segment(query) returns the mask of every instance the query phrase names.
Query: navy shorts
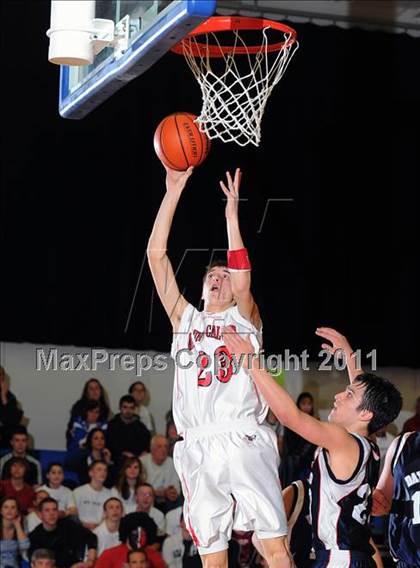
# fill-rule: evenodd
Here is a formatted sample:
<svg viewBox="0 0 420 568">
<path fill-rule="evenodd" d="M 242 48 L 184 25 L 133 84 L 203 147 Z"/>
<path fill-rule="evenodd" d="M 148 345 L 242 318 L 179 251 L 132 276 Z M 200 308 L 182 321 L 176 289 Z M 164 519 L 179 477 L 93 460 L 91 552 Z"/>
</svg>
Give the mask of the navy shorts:
<svg viewBox="0 0 420 568">
<path fill-rule="evenodd" d="M 312 567 L 314 568 L 376 568 L 376 564 L 373 559 L 373 557 L 361 552 L 356 551 L 338 550 L 327 550 L 323 551 L 316 551 L 316 558 Z"/>
</svg>

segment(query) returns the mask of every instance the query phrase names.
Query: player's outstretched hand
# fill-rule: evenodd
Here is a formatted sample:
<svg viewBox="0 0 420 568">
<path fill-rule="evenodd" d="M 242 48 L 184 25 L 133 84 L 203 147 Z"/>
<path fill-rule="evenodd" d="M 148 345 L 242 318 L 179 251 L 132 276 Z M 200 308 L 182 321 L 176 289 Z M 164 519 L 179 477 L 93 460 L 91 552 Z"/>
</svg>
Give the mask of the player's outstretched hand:
<svg viewBox="0 0 420 568">
<path fill-rule="evenodd" d="M 223 192 L 227 198 L 227 202 L 225 212 L 226 218 L 238 217 L 239 195 L 239 190 L 241 181 L 242 173 L 240 169 L 241 168 L 237 168 L 233 180 L 229 171 L 226 172 L 226 183 L 220 180 L 220 186 Z"/>
<path fill-rule="evenodd" d="M 338 351 L 343 358 L 344 356 L 348 357 L 352 354 L 352 349 L 350 345 L 345 336 L 341 334 L 337 331 L 331 328 L 327 327 L 320 327 L 316 329 L 316 335 L 320 336 L 329 341 L 332 345 L 328 343 L 322 343 L 322 348 L 332 355 L 333 355 Z"/>
<path fill-rule="evenodd" d="M 255 350 L 250 340 L 249 335 L 239 335 L 235 330 L 233 326 L 227 326 L 222 329 L 223 340 L 231 355 L 235 357 L 237 364 L 245 368 L 249 369 L 251 365 L 252 359 L 255 353 Z"/>
<path fill-rule="evenodd" d="M 173 193 L 181 193 L 186 185 L 188 179 L 193 172 L 193 168 L 191 165 L 186 171 L 180 171 L 174 170 L 168 167 L 164 163 L 164 167 L 166 171 L 166 187 L 168 192 Z"/>
</svg>

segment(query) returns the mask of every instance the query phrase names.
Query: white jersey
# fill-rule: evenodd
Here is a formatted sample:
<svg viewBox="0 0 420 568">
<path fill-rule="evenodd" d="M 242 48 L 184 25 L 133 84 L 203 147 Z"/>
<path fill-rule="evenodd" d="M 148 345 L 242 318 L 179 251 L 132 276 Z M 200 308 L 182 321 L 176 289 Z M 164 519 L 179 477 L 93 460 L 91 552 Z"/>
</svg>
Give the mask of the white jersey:
<svg viewBox="0 0 420 568">
<path fill-rule="evenodd" d="M 137 504 L 135 496 L 135 490 L 129 487 L 129 495 L 127 499 L 124 499 L 121 494 L 116 487 L 112 487 L 111 492 L 112 496 L 118 498 L 122 502 L 124 511 L 124 515 L 126 515 L 135 512 L 137 508 Z"/>
<path fill-rule="evenodd" d="M 61 485 L 56 489 L 50 487 L 46 484 L 41 486 L 39 490 L 44 490 L 48 493 L 50 497 L 54 498 L 58 503 L 59 511 L 66 511 L 70 508 L 77 507 L 74 499 L 73 492 L 68 488 L 62 485 Z"/>
<path fill-rule="evenodd" d="M 143 405 L 139 406 L 141 407 L 137 407 L 136 411 L 141 421 L 151 433 L 155 431 L 154 424 L 154 420 L 152 415 L 147 407 Z"/>
<path fill-rule="evenodd" d="M 182 512 L 182 508 L 181 506 L 167 512 L 165 516 L 166 533 L 171 536 L 177 533 L 180 529 L 180 524 Z"/>
<path fill-rule="evenodd" d="M 35 511 L 32 511 L 32 512 L 28 514 L 25 520 L 25 524 L 26 532 L 29 536 L 30 531 L 31 532 L 38 526 L 43 522 Z"/>
<path fill-rule="evenodd" d="M 145 470 L 148 483 L 150 483 L 155 490 L 160 490 L 173 485 L 180 493 L 180 484 L 174 465 L 173 460 L 169 455 L 162 464 L 157 464 L 153 461 L 151 453 L 141 456 L 141 462 Z"/>
<path fill-rule="evenodd" d="M 100 524 L 103 518 L 104 511 L 103 510 L 103 503 L 112 496 L 111 490 L 104 488 L 98 491 L 93 488 L 90 484 L 86 484 L 75 489 L 73 493 L 78 513 L 79 520 L 83 523 L 93 523 Z"/>
<path fill-rule="evenodd" d="M 168 568 L 183 568 L 183 557 L 185 550 L 185 546 L 181 529 L 179 526 L 176 534 L 170 536 L 165 539 L 162 550 L 162 556 Z M 199 555 L 196 546 L 192 542 L 188 557 Z"/>
<path fill-rule="evenodd" d="M 147 513 L 152 519 L 155 523 L 157 527 L 158 530 L 157 535 L 160 536 L 164 536 L 166 533 L 166 522 L 165 515 L 158 509 L 154 507 L 151 507 L 150 511 Z"/>
<path fill-rule="evenodd" d="M 110 532 L 106 524 L 105 519 L 101 524 L 96 527 L 92 532 L 96 535 L 98 540 L 97 547 L 97 556 L 99 557 L 103 551 L 116 546 L 120 544 L 119 531 L 117 530 L 114 532 Z"/>
<path fill-rule="evenodd" d="M 222 328 L 228 326 L 234 326 L 235 332 L 248 334 L 258 352 L 261 344 L 261 334 L 251 323 L 241 316 L 237 307 L 233 306 L 222 312 L 216 313 L 200 312 L 189 303 L 183 313 L 178 331 L 174 333 L 171 354 L 175 361 L 175 374 L 173 400 L 173 415 L 178 432 L 181 436 L 187 429 L 208 424 L 218 424 L 238 420 L 254 419 L 260 424 L 264 421 L 268 408 L 266 402 L 257 391 L 252 380 L 245 370 L 230 360 L 230 355 L 222 339 Z"/>
</svg>

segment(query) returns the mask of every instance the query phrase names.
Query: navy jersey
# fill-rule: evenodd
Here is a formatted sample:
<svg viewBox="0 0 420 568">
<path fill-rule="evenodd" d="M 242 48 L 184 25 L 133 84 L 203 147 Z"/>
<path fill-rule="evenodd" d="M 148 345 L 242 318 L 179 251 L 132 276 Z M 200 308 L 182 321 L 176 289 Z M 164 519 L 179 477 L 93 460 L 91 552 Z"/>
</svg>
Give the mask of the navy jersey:
<svg viewBox="0 0 420 568">
<path fill-rule="evenodd" d="M 401 435 L 391 464 L 394 481 L 394 489 L 392 505 L 389 522 L 389 539 L 391 552 L 394 558 L 411 566 L 420 566 L 420 432 L 412 432 Z"/>
<path fill-rule="evenodd" d="M 328 451 L 322 448 L 317 449 L 309 478 L 310 486 L 311 513 L 315 552 L 320 554 L 325 551 L 351 551 L 362 553 L 369 559 L 374 552 L 369 542 L 371 534 L 368 525 L 372 503 L 372 492 L 378 481 L 380 457 L 376 444 L 356 434 L 352 434 L 358 443 L 360 451 L 358 463 L 351 477 L 346 480 L 340 480 L 335 477 L 329 464 Z"/>
</svg>

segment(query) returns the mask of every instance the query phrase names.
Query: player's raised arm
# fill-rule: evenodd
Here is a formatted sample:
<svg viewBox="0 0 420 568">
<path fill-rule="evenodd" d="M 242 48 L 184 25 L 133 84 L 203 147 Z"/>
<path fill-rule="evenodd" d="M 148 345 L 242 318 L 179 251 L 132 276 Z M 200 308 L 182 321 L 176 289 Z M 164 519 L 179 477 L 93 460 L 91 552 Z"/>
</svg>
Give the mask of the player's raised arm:
<svg viewBox="0 0 420 568">
<path fill-rule="evenodd" d="M 340 351 L 346 362 L 350 382 L 352 383 L 357 376 L 363 373 L 363 369 L 357 365 L 357 360 L 349 343 L 345 336 L 333 329 L 328 327 L 319 327 L 316 331 L 317 335 L 329 341 L 332 345 L 324 342 L 321 347 L 332 355 L 333 355 L 338 351 Z"/>
<path fill-rule="evenodd" d="M 258 357 L 254 353 L 254 348 L 249 339 L 239 335 L 228 327 L 223 334 L 225 343 L 231 354 L 235 356 L 236 362 L 241 363 L 248 368 L 255 384 L 273 412 L 282 424 L 312 443 L 331 450 L 337 449 L 345 451 L 358 451 L 357 444 L 342 426 L 323 422 L 301 411 L 291 397 L 271 376 L 266 370 L 260 368 Z"/>
<path fill-rule="evenodd" d="M 239 313 L 253 324 L 258 330 L 261 325 L 261 321 L 258 308 L 251 293 L 251 268 L 247 251 L 244 246 L 239 225 L 239 192 L 242 174 L 241 170 L 237 168 L 233 179 L 230 172 L 226 172 L 226 182 L 220 181 L 220 186 L 227 198 L 227 202 L 225 211 L 226 217 L 229 248 L 228 257 L 228 265 L 231 277 L 231 283 L 233 295 L 238 307 Z"/>
<path fill-rule="evenodd" d="M 148 244 L 147 252 L 149 264 L 159 297 L 175 331 L 177 330 L 187 302 L 180 292 L 176 281 L 171 263 L 167 255 L 167 243 L 175 211 L 182 193 L 189 177 L 192 173 L 193 168 L 180 172 L 165 167 L 167 173 L 166 180 L 166 193 L 159 208 Z"/>
</svg>

